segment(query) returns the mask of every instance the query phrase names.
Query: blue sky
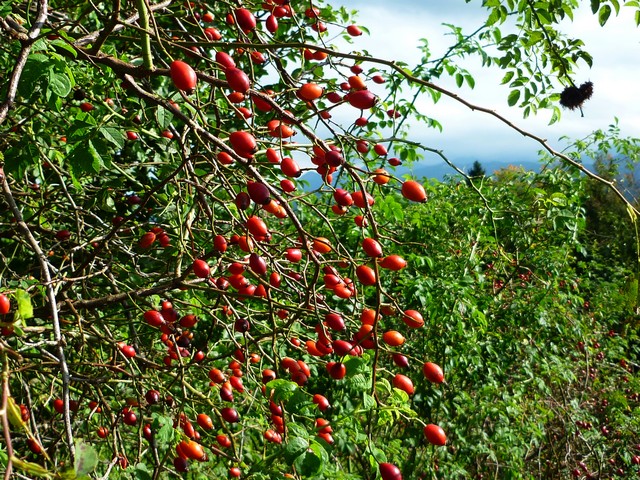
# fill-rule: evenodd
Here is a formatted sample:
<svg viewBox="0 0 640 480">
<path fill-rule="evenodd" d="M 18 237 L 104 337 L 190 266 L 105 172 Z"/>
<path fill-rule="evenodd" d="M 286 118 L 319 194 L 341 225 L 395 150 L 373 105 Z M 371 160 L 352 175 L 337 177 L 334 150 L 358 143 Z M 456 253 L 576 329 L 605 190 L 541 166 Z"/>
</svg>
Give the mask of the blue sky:
<svg viewBox="0 0 640 480">
<path fill-rule="evenodd" d="M 617 116 L 623 134 L 640 138 L 640 90 L 637 85 L 640 74 L 640 29 L 635 27 L 632 8 L 623 9 L 619 17 L 611 17 L 605 27 L 600 27 L 587 2 L 582 2 L 585 6 L 577 13 L 574 22 L 566 21 L 562 28 L 568 35 L 582 39 L 594 59 L 593 69 L 582 63 L 573 79 L 578 84 L 590 79 L 595 85 L 594 97 L 585 104 L 583 118 L 578 111 L 564 111 L 561 122 L 548 126 L 551 111 L 542 111 L 535 117 L 523 119 L 521 110 L 507 106 L 508 88 L 499 85 L 504 72 L 497 69 L 481 68 L 479 59 L 468 59 L 465 66 L 475 77 L 476 85 L 473 90 L 467 87 L 457 90 L 452 81 L 444 80 L 441 84 L 452 89 L 469 101 L 496 110 L 518 125 L 549 140 L 553 147 L 560 149 L 567 144 L 559 141 L 559 137 L 583 138 L 596 129 L 606 129 Z M 463 0 L 384 1 L 380 0 L 341 1 L 347 8 L 359 10 L 356 23 L 366 26 L 371 34 L 356 38 L 352 49 L 366 49 L 371 55 L 388 59 L 401 60 L 411 65 L 418 62 L 420 54 L 417 48 L 420 38 L 427 37 L 435 56 L 445 51 L 450 42 L 442 23 L 451 23 L 463 27 L 465 32 L 472 32 L 487 17 L 478 0 L 468 4 Z M 455 162 L 465 164 L 473 160 L 536 160 L 540 145 L 531 140 L 524 138 L 488 115 L 469 110 L 453 100 L 443 98 L 436 106 L 425 98 L 418 103 L 420 109 L 445 125 L 443 134 L 418 126 L 413 128 L 412 137 L 431 147 L 441 149 Z"/>
</svg>

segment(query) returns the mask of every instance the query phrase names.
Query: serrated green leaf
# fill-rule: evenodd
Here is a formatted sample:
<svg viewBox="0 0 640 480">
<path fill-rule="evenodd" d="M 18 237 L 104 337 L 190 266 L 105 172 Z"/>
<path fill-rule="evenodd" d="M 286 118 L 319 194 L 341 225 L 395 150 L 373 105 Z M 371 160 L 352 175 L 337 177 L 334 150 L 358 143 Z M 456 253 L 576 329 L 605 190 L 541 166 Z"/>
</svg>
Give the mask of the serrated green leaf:
<svg viewBox="0 0 640 480">
<path fill-rule="evenodd" d="M 75 122 L 71 126 L 68 131 L 67 136 L 67 142 L 70 144 L 83 141 L 89 137 L 94 133 L 94 125 L 85 121 L 86 114 L 82 113 L 83 118 L 77 118 Z"/>
<path fill-rule="evenodd" d="M 72 87 L 72 83 L 70 79 L 66 73 L 57 71 L 55 68 L 51 68 L 48 73 L 48 87 L 52 92 L 60 97 L 66 97 L 71 91 Z"/>
<path fill-rule="evenodd" d="M 465 79 L 468 86 L 472 89 L 476 88 L 475 87 L 475 80 L 473 76 L 469 75 L 465 75 Z"/>
<path fill-rule="evenodd" d="M 146 464 L 142 463 L 138 463 L 135 467 L 134 475 L 136 480 L 152 480 L 153 477 Z"/>
<path fill-rule="evenodd" d="M 75 58 L 77 57 L 77 53 L 75 49 L 68 43 L 61 39 L 56 39 L 52 41 L 50 41 L 50 45 L 59 48 L 63 49 L 67 52 L 69 53 Z"/>
<path fill-rule="evenodd" d="M 344 363 L 347 370 L 347 375 L 352 376 L 363 371 L 365 364 L 364 360 L 360 357 L 349 357 Z"/>
<path fill-rule="evenodd" d="M 74 466 L 74 469 L 77 476 L 82 476 L 91 473 L 95 468 L 98 462 L 98 455 L 95 449 L 90 445 L 78 440 L 76 443 L 76 454 Z"/>
<path fill-rule="evenodd" d="M 156 119 L 160 128 L 163 129 L 167 129 L 171 123 L 173 119 L 173 114 L 169 111 L 165 109 L 161 106 L 158 106 L 155 112 Z"/>
<path fill-rule="evenodd" d="M 24 320 L 29 319 L 33 317 L 33 308 L 30 295 L 25 291 L 18 288 L 15 292 L 15 297 L 17 305 L 17 314 L 20 318 Z"/>
<path fill-rule="evenodd" d="M 320 443 L 314 441 L 310 444 L 308 449 L 301 455 L 296 458 L 294 462 L 294 466 L 300 475 L 305 478 L 311 477 L 320 474 L 329 460 L 328 454 L 324 448 Z"/>
<path fill-rule="evenodd" d="M 508 106 L 512 106 L 516 105 L 520 96 L 520 91 L 518 90 L 512 90 L 509 95 L 508 98 Z"/>
<path fill-rule="evenodd" d="M 375 464 L 387 462 L 387 458 L 385 452 L 382 450 L 372 445 L 371 447 L 372 457 L 373 460 Z"/>
<path fill-rule="evenodd" d="M 309 446 L 309 442 L 305 438 L 299 437 L 294 437 L 289 439 L 285 447 L 284 452 L 285 459 L 289 465 L 293 464 L 297 457 L 305 452 Z"/>
<path fill-rule="evenodd" d="M 612 12 L 612 11 L 611 7 L 607 4 L 606 4 L 602 6 L 602 7 L 599 11 L 598 16 L 598 20 L 601 26 L 604 26 L 609 18 Z"/>
<path fill-rule="evenodd" d="M 392 396 L 392 402 L 396 405 L 402 405 L 408 402 L 409 400 L 409 395 L 403 390 L 401 390 L 395 387 L 393 387 Z"/>
<path fill-rule="evenodd" d="M 35 92 L 37 81 L 47 73 L 47 62 L 50 60 L 45 55 L 39 54 L 31 54 L 28 59 L 23 70 L 21 78 L 19 83 L 18 90 L 20 94 L 28 98 Z"/>
<path fill-rule="evenodd" d="M 99 131 L 106 140 L 115 146 L 120 149 L 124 147 L 125 142 L 123 133 L 118 129 L 111 127 L 100 127 Z"/>
<path fill-rule="evenodd" d="M 369 383 L 367 379 L 364 375 L 360 374 L 356 374 L 351 377 L 350 382 L 351 385 L 354 389 L 362 391 L 367 390 L 369 386 Z"/>
<path fill-rule="evenodd" d="M 513 77 L 515 73 L 515 71 L 508 71 L 504 76 L 501 81 L 501 84 L 505 84 L 509 82 Z"/>
<path fill-rule="evenodd" d="M 290 421 L 287 425 L 288 433 L 289 437 L 293 438 L 294 437 L 300 437 L 304 438 L 308 437 L 309 433 L 305 425 L 297 424 Z"/>
<path fill-rule="evenodd" d="M 501 19 L 501 15 L 499 9 L 497 8 L 493 8 L 495 9 L 492 9 L 488 17 L 486 22 L 486 26 L 490 26 L 496 23 Z"/>
<path fill-rule="evenodd" d="M 174 439 L 175 433 L 173 426 L 173 421 L 170 417 L 166 417 L 156 413 L 152 414 L 152 427 L 155 434 L 155 438 L 159 447 L 171 445 Z"/>
<path fill-rule="evenodd" d="M 301 389 L 297 389 L 291 397 L 286 403 L 286 407 L 287 411 L 293 413 L 297 413 L 302 409 L 309 405 L 309 399 L 308 394 Z"/>
<path fill-rule="evenodd" d="M 377 380 L 376 385 L 376 390 L 382 393 L 390 393 L 392 388 L 390 383 L 387 379 L 383 378 Z"/>
<path fill-rule="evenodd" d="M 72 169 L 76 174 L 81 173 L 98 173 L 101 169 L 103 165 L 102 160 L 93 142 L 87 140 L 79 143 L 68 155 L 67 160 Z"/>
<path fill-rule="evenodd" d="M 91 167 L 95 173 L 99 173 L 102 169 L 104 165 L 102 159 L 100 152 L 98 150 L 100 147 L 98 143 L 94 141 L 90 140 L 87 143 L 88 153 L 89 151 L 91 162 Z"/>
<path fill-rule="evenodd" d="M 373 396 L 367 393 L 363 393 L 363 408 L 366 410 L 370 410 L 376 407 L 376 402 Z"/>
<path fill-rule="evenodd" d="M 287 402 L 299 387 L 295 382 L 290 381 L 283 379 L 277 379 L 271 381 L 267 383 L 266 387 L 268 392 L 273 391 L 273 401 L 277 403 L 281 401 Z"/>
</svg>

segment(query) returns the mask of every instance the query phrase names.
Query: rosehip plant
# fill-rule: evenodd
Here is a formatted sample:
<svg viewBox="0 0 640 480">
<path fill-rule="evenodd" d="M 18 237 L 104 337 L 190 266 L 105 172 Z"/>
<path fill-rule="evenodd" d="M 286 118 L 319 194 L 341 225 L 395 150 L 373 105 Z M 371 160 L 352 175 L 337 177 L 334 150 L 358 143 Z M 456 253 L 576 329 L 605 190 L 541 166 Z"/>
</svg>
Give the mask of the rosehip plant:
<svg viewBox="0 0 640 480">
<path fill-rule="evenodd" d="M 499 428 L 502 417 L 486 410 L 493 397 L 476 405 L 470 395 L 493 375 L 511 387 L 506 365 L 521 365 L 508 340 L 522 346 L 531 337 L 512 328 L 519 320 L 494 305 L 499 301 L 524 310 L 528 302 L 541 306 L 552 290 L 541 271 L 576 267 L 558 260 L 583 226 L 578 195 L 566 186 L 567 175 L 539 181 L 537 194 L 509 203 L 500 186 L 488 192 L 413 178 L 397 168 L 438 150 L 410 139 L 411 121 L 439 128 L 438 120 L 424 116 L 403 89 L 460 99 L 457 94 L 434 83 L 444 71 L 474 82 L 454 61 L 477 47 L 474 37 L 458 43 L 432 68 L 428 58 L 414 69 L 361 53 L 357 41 L 368 31 L 343 9 L 317 2 L 259 2 L 137 2 L 125 5 L 6 3 L 0 64 L 6 72 L 0 105 L 1 181 L 0 359 L 3 373 L 1 421 L 6 455 L 0 456 L 8 477 L 111 478 L 336 478 L 340 475 L 398 480 L 447 469 L 450 479 L 487 464 L 488 456 L 510 459 L 509 452 L 474 449 L 463 441 L 482 428 Z M 497 351 L 481 339 L 493 335 L 484 312 L 492 311 L 504 336 L 500 360 L 482 370 L 482 360 Z M 568 61 L 562 67 L 553 62 L 549 74 L 566 82 L 578 55 L 573 47 L 559 51 L 552 45 L 542 52 Z M 507 213 L 518 212 L 518 231 L 501 221 Z M 535 282 L 537 296 L 527 297 L 514 278 L 526 285 Z M 542 143 L 544 148 L 574 167 L 578 162 Z M 533 245 L 546 245 L 553 257 L 532 254 Z M 528 3 L 517 12 L 524 17 L 541 13 Z M 490 275 L 482 271 L 489 258 L 497 265 Z M 517 472 L 524 453 L 506 467 Z M 484 35 L 497 33 L 488 21 Z M 545 374 L 537 369 L 527 379 Z"/>
</svg>

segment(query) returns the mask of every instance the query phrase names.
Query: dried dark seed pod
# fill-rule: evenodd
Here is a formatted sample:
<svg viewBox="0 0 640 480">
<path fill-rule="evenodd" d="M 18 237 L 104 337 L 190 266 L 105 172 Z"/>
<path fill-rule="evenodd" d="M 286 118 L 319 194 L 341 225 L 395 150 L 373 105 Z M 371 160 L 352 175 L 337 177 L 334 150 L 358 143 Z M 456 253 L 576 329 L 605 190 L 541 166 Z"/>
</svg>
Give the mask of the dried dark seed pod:
<svg viewBox="0 0 640 480">
<path fill-rule="evenodd" d="M 582 106 L 582 104 L 592 96 L 593 92 L 593 82 L 585 82 L 580 87 L 570 86 L 565 88 L 562 92 L 560 98 L 560 104 L 566 108 L 573 110 Z"/>
<path fill-rule="evenodd" d="M 584 97 L 585 101 L 591 98 L 591 97 L 593 93 L 593 83 L 589 81 L 584 83 L 579 87 L 579 88 Z"/>
</svg>

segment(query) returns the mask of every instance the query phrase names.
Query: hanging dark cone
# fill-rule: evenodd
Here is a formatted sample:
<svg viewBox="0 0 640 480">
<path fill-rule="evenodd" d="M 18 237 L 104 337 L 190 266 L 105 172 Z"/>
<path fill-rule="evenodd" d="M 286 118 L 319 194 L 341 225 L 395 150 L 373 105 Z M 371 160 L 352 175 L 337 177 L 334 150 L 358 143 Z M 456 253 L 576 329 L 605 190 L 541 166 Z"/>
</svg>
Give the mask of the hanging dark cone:
<svg viewBox="0 0 640 480">
<path fill-rule="evenodd" d="M 580 87 L 570 86 L 565 88 L 562 92 L 560 98 L 560 104 L 566 108 L 573 110 L 582 106 L 582 104 L 592 96 L 593 92 L 593 82 L 585 82 Z"/>
<path fill-rule="evenodd" d="M 583 94 L 584 98 L 585 101 L 591 98 L 591 97 L 593 93 L 593 83 L 589 81 L 584 83 L 579 87 L 581 93 Z"/>
</svg>

